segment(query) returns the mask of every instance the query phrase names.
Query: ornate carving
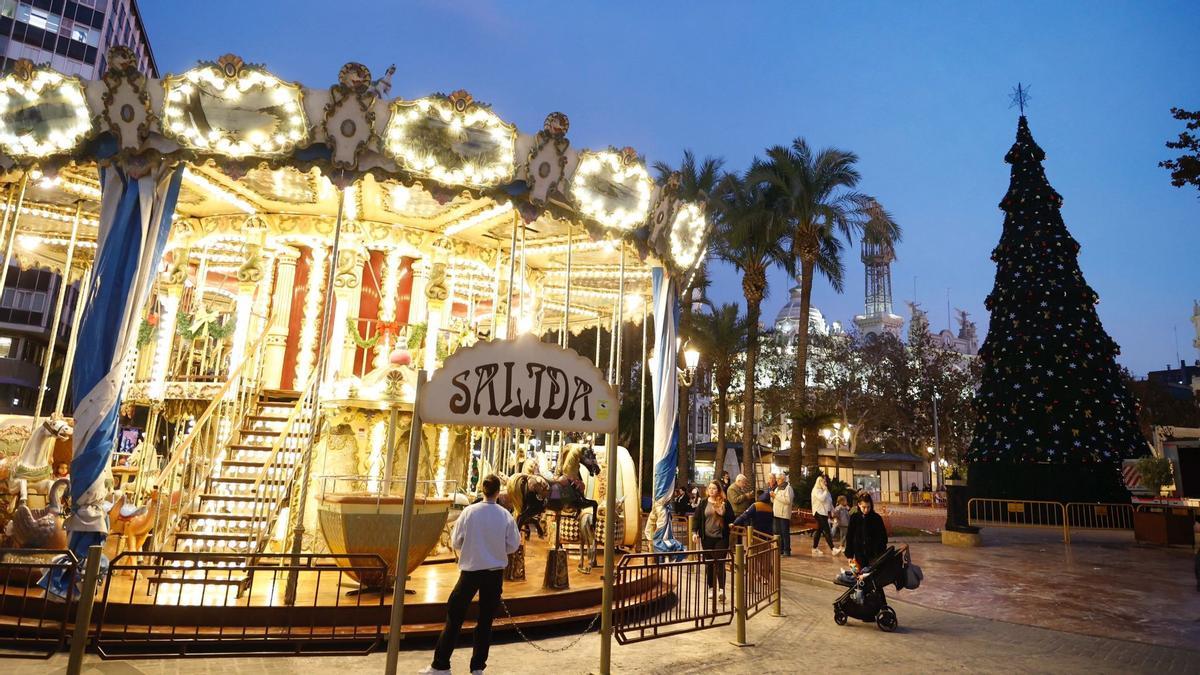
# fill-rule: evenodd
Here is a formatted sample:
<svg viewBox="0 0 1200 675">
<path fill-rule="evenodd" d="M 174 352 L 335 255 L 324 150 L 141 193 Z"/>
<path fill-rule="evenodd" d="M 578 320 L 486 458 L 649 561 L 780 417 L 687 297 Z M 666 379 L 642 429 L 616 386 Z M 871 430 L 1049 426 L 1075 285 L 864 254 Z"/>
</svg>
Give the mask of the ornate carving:
<svg viewBox="0 0 1200 675">
<path fill-rule="evenodd" d="M 473 97 L 465 90 L 461 89 L 453 92 L 447 97 L 456 112 L 464 112 L 474 101 Z"/>
<path fill-rule="evenodd" d="M 437 302 L 444 301 L 448 298 L 448 291 L 446 287 L 446 265 L 443 263 L 434 263 L 430 274 L 429 281 L 426 287 L 425 293 L 428 300 Z"/>
<path fill-rule="evenodd" d="M 327 142 L 331 149 L 331 162 L 336 168 L 355 169 L 358 165 L 359 155 L 372 138 L 375 121 L 374 107 L 377 97 L 369 69 L 363 64 L 351 62 L 344 65 L 339 73 L 339 82 L 330 88 L 330 98 L 324 109 L 323 125 Z"/>
<path fill-rule="evenodd" d="M 117 45 L 109 49 L 106 56 L 107 68 L 102 78 L 105 88 L 102 98 L 102 116 L 117 139 L 119 151 L 131 151 L 139 149 L 149 136 L 151 124 L 157 121 L 152 111 L 150 97 L 146 87 L 146 76 L 138 71 L 136 55 L 128 47 Z"/>
<path fill-rule="evenodd" d="M 362 264 L 360 253 L 353 248 L 348 247 L 339 251 L 333 287 L 349 289 L 357 288 L 359 284 Z"/>
<path fill-rule="evenodd" d="M 565 171 L 568 160 L 567 152 L 570 143 L 566 136 L 569 126 L 569 118 L 562 112 L 552 112 L 545 118 L 543 129 L 536 134 L 533 145 L 528 155 L 525 170 L 525 179 L 530 189 L 530 201 L 536 204 L 543 204 L 552 198 L 563 198 L 562 184 L 565 178 Z"/>
</svg>

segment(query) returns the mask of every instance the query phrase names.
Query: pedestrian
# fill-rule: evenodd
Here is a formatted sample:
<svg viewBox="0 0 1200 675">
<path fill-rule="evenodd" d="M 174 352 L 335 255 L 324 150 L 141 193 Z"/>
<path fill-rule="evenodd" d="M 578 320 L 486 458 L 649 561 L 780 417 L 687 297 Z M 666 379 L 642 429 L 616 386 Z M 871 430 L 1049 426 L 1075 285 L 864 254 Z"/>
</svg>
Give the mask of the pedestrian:
<svg viewBox="0 0 1200 675">
<path fill-rule="evenodd" d="M 839 546 L 833 549 L 833 555 L 836 555 L 845 548 L 845 541 L 850 518 L 850 510 L 846 496 L 844 494 L 837 497 L 836 504 L 831 517 L 831 521 L 834 540 Z"/>
<path fill-rule="evenodd" d="M 498 475 L 490 474 L 481 481 L 484 501 L 466 507 L 456 521 L 451 536 L 451 545 L 458 553 L 459 578 L 447 602 L 445 623 L 436 645 L 432 664 L 419 672 L 423 675 L 450 675 L 450 658 L 456 644 L 469 605 L 478 591 L 478 614 L 473 635 L 473 648 L 470 664 L 471 675 L 481 675 L 485 669 L 490 645 L 492 621 L 501 600 L 503 573 L 510 555 L 518 549 L 521 541 L 513 516 L 496 502 L 501 483 Z"/>
<path fill-rule="evenodd" d="M 760 494 L 754 504 L 735 519 L 733 524 L 743 526 L 750 525 L 756 530 L 768 536 L 772 535 L 774 527 L 773 509 L 769 493 L 765 492 Z"/>
<path fill-rule="evenodd" d="M 720 481 L 722 485 L 723 490 L 727 492 L 731 484 L 731 479 L 730 475 L 728 471 L 723 471 Z"/>
<path fill-rule="evenodd" d="M 748 478 L 743 474 L 739 474 L 728 491 L 728 499 L 733 509 L 735 516 L 741 515 L 745 510 L 751 506 L 754 501 L 754 496 Z"/>
<path fill-rule="evenodd" d="M 857 569 L 862 569 L 887 549 L 887 533 L 883 520 L 873 508 L 873 499 L 868 491 L 862 490 L 856 495 L 857 511 L 852 514 L 849 521 L 846 539 L 845 556 L 854 562 Z"/>
<path fill-rule="evenodd" d="M 791 516 L 794 500 L 794 491 L 788 482 L 787 474 L 779 473 L 776 478 L 776 486 L 772 494 L 772 501 L 775 529 L 775 533 L 779 535 L 781 555 L 790 557 L 791 553 L 790 541 Z"/>
<path fill-rule="evenodd" d="M 834 547 L 829 525 L 829 516 L 833 509 L 833 503 L 827 484 L 825 476 L 820 473 L 815 482 L 811 494 L 812 513 L 817 522 L 817 526 L 813 536 L 812 556 L 816 557 L 823 555 L 819 548 L 820 537 L 824 536 L 832 552 Z"/>
<path fill-rule="evenodd" d="M 693 523 L 693 538 L 697 540 L 702 550 L 702 558 L 707 561 L 705 572 L 706 582 L 711 592 L 715 590 L 719 593 L 718 602 L 725 602 L 725 558 L 728 553 L 729 545 L 730 527 L 735 519 L 735 514 L 718 481 L 711 481 L 707 487 L 707 495 L 699 503 Z"/>
</svg>

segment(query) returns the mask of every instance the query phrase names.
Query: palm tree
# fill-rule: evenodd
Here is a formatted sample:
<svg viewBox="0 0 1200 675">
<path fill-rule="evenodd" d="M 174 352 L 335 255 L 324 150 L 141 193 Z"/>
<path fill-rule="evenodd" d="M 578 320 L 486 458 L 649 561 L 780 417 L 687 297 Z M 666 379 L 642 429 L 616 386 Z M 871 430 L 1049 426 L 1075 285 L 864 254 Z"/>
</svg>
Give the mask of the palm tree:
<svg viewBox="0 0 1200 675">
<path fill-rule="evenodd" d="M 679 168 L 675 169 L 663 162 L 655 162 L 653 167 L 658 175 L 657 180 L 661 185 L 678 180 L 678 197 L 685 201 L 702 203 L 705 207 L 707 217 L 712 220 L 715 212 L 714 197 L 722 176 L 723 158 L 708 156 L 698 162 L 692 150 L 685 150 Z M 680 297 L 682 302 L 678 330 L 679 335 L 688 334 L 693 312 L 694 296 L 699 288 L 702 295 L 709 281 L 702 265 L 685 282 L 686 286 L 681 289 Z M 689 404 L 687 395 L 680 395 L 678 399 L 678 426 L 679 448 L 677 469 L 680 482 L 689 479 L 690 466 L 687 453 Z"/>
<path fill-rule="evenodd" d="M 855 235 L 890 245 L 900 240 L 900 229 L 889 214 L 871 197 L 856 191 L 861 176 L 855 166 L 859 158 L 854 153 L 831 148 L 814 153 L 803 138 L 796 138 L 790 147 L 775 146 L 766 150 L 767 160 L 755 162 L 750 171 L 751 178 L 767 185 L 772 208 L 785 223 L 790 241 L 789 267 L 801 285 L 801 312 L 802 322 L 796 338 L 796 408 L 792 414 L 793 419 L 803 419 L 810 332 L 805 320 L 809 316 L 813 281 L 817 271 L 826 277 L 836 291 L 842 292 L 844 267 L 841 260 L 842 240 L 852 242 Z M 816 447 L 806 448 L 805 453 L 796 452 L 804 435 L 800 424 L 792 424 L 790 472 L 797 477 L 802 466 L 816 467 Z"/>
<path fill-rule="evenodd" d="M 735 364 L 744 349 L 745 344 L 746 326 L 735 303 L 727 303 L 709 312 L 694 314 L 691 340 L 711 365 L 717 394 L 717 442 L 715 462 L 715 476 L 719 477 L 725 460 L 726 448 L 726 430 L 728 418 L 728 391 L 731 385 Z"/>
<path fill-rule="evenodd" d="M 754 485 L 753 463 L 755 404 L 755 376 L 759 346 L 759 323 L 762 302 L 767 292 L 767 270 L 774 265 L 783 264 L 786 259 L 784 222 L 769 208 L 765 184 L 728 175 L 721 191 L 719 217 L 716 221 L 714 245 L 716 255 L 741 271 L 743 292 L 746 302 L 745 384 L 743 396 L 743 471 Z"/>
</svg>

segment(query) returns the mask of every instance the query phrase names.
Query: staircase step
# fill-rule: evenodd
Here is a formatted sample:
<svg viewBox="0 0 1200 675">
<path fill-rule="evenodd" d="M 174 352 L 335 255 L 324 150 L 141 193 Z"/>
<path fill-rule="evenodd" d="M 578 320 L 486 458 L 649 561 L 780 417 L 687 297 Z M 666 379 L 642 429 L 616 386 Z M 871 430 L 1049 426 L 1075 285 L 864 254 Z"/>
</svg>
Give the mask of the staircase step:
<svg viewBox="0 0 1200 675">
<path fill-rule="evenodd" d="M 232 520 L 244 520 L 249 521 L 254 519 L 253 514 L 221 513 L 211 513 L 200 511 L 192 511 L 185 514 L 183 517 L 195 519 Z"/>
<path fill-rule="evenodd" d="M 244 416 L 244 420 L 285 423 L 290 417 L 286 415 L 275 415 L 253 414 Z"/>
<path fill-rule="evenodd" d="M 218 502 L 222 501 L 231 502 L 257 502 L 265 500 L 274 500 L 275 497 L 262 496 L 256 495 L 221 495 L 216 492 L 203 492 L 200 495 L 200 501 L 213 501 Z"/>
<path fill-rule="evenodd" d="M 254 535 L 250 533 L 210 532 L 186 531 L 180 531 L 175 534 L 176 539 L 209 540 L 250 540 Z"/>
</svg>

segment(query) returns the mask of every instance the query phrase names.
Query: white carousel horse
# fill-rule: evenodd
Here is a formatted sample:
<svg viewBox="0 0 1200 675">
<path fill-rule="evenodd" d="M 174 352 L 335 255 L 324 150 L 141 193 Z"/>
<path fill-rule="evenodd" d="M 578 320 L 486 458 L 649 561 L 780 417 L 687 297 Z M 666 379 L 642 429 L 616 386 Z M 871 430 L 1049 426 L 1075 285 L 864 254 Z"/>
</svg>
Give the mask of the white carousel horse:
<svg viewBox="0 0 1200 675">
<path fill-rule="evenodd" d="M 29 488 L 47 495 L 55 479 L 52 474 L 51 461 L 55 441 L 71 439 L 74 428 L 60 415 L 56 413 L 35 428 L 22 450 L 9 469 L 7 486 L 9 493 L 18 495 L 17 505 L 27 501 Z"/>
</svg>

